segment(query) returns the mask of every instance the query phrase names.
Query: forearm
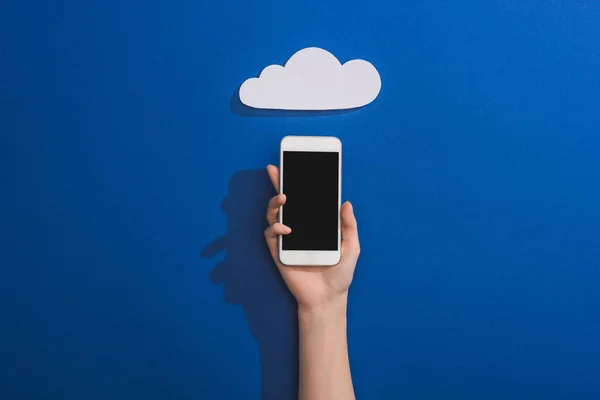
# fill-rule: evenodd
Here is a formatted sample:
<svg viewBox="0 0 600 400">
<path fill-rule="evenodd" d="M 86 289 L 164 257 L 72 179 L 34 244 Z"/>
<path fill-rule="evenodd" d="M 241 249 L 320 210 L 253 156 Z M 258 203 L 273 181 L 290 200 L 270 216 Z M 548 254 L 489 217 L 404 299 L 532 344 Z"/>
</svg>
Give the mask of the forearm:
<svg viewBox="0 0 600 400">
<path fill-rule="evenodd" d="M 351 377 L 348 354 L 346 330 L 347 323 L 346 318 L 347 294 L 329 304 L 317 307 L 308 307 L 298 306 L 300 354 L 299 400 L 351 400 L 355 398 Z"/>
</svg>

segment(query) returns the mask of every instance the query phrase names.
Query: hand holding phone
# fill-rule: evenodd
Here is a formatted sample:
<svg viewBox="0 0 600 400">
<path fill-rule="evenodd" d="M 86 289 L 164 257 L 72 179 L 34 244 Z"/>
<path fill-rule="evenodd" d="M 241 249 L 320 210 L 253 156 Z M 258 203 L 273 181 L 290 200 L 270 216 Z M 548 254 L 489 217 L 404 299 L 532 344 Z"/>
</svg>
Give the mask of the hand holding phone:
<svg viewBox="0 0 600 400">
<path fill-rule="evenodd" d="M 280 193 L 271 199 L 268 205 L 267 214 L 267 219 L 270 225 L 265 232 L 265 237 L 274 261 L 288 287 L 297 300 L 300 307 L 313 307 L 327 304 L 340 298 L 345 298 L 353 277 L 354 271 L 360 252 L 357 224 L 350 201 L 343 204 L 334 217 L 341 222 L 341 244 L 334 250 L 316 250 L 320 252 L 325 251 L 339 252 L 339 262 L 332 266 L 316 265 L 312 264 L 291 266 L 283 263 L 280 258 L 280 248 L 283 247 L 280 238 L 284 238 L 294 231 L 294 226 L 288 227 L 281 222 L 280 210 L 285 207 L 287 200 L 286 194 Z M 275 188 L 279 193 L 281 180 L 280 171 L 277 167 L 270 165 L 266 169 Z M 312 229 L 317 230 L 322 228 L 318 223 Z M 304 250 L 288 250 L 292 251 L 306 251 Z"/>
</svg>

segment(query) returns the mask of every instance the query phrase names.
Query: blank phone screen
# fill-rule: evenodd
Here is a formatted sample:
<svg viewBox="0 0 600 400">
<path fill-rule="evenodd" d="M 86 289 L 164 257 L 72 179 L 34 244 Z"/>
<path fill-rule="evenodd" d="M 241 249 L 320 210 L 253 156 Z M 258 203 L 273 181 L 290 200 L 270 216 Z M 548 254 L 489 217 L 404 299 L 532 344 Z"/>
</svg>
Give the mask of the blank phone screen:
<svg viewBox="0 0 600 400">
<path fill-rule="evenodd" d="M 339 158 L 339 152 L 317 152 L 283 151 L 283 192 L 286 196 L 286 202 L 283 208 L 283 223 L 292 229 L 291 234 L 282 236 L 282 250 L 334 251 L 338 250 Z"/>
</svg>

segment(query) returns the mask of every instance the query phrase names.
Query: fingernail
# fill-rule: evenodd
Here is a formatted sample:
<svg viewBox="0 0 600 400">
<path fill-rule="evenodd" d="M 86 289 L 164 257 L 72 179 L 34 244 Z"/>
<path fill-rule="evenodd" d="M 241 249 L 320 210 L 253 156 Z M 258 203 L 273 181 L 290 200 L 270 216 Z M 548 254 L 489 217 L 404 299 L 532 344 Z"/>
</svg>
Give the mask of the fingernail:
<svg viewBox="0 0 600 400">
<path fill-rule="evenodd" d="M 284 230 L 286 233 L 290 233 L 291 232 L 291 228 L 286 226 L 284 229 Z"/>
</svg>

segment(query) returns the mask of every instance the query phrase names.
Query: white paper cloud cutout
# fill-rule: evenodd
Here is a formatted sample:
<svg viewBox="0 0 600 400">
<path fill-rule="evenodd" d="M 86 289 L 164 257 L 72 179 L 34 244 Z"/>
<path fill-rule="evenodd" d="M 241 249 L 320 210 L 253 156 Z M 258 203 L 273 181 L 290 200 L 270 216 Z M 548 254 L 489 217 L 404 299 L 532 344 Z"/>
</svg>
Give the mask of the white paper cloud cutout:
<svg viewBox="0 0 600 400">
<path fill-rule="evenodd" d="M 349 109 L 364 106 L 370 103 L 378 96 L 381 86 L 380 75 L 374 66 L 368 61 L 357 59 L 349 61 L 342 65 L 334 55 L 323 49 L 315 47 L 309 47 L 296 52 L 287 62 L 285 66 L 271 65 L 264 68 L 259 77 L 247 79 L 241 86 L 239 92 L 240 101 L 250 107 L 262 109 L 297 110 L 336 110 Z"/>
</svg>

